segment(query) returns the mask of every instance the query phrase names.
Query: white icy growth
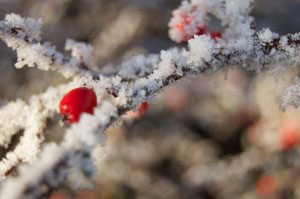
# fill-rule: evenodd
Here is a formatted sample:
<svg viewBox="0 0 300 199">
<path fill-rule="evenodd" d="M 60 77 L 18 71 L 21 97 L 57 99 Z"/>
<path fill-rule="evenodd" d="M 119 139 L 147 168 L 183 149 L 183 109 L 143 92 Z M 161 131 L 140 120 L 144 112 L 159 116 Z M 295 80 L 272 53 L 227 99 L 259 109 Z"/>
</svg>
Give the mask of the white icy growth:
<svg viewBox="0 0 300 199">
<path fill-rule="evenodd" d="M 193 0 L 191 4 L 185 0 L 178 10 L 174 11 L 174 16 L 170 24 L 171 28 L 170 33 L 172 38 L 178 42 L 184 39 L 186 33 L 193 35 L 196 28 L 203 25 L 207 22 L 206 13 L 212 14 L 220 18 L 224 27 L 224 40 L 216 41 L 207 36 L 197 36 L 189 41 L 187 49 L 172 48 L 168 50 L 164 50 L 158 55 L 151 55 L 147 57 L 141 55 L 128 60 L 120 66 L 120 70 L 111 76 L 97 75 L 87 69 L 81 70 L 82 63 L 89 63 L 91 59 L 91 46 L 69 40 L 65 48 L 71 51 L 73 58 L 66 58 L 48 43 L 43 44 L 39 43 L 40 27 L 40 21 L 21 18 L 17 15 L 8 15 L 5 21 L 0 22 L 0 38 L 5 41 L 8 46 L 16 50 L 18 58 L 17 67 L 36 66 L 42 70 L 54 70 L 60 72 L 66 77 L 74 77 L 71 83 L 55 88 L 51 88 L 43 94 L 32 97 L 27 104 L 19 99 L 0 108 L 0 146 L 8 148 L 13 135 L 24 128 L 24 134 L 14 151 L 10 151 L 0 163 L 0 173 L 1 177 L 20 161 L 33 163 L 32 165 L 22 170 L 18 178 L 8 179 L 0 194 L 0 198 L 14 198 L 19 199 L 25 188 L 32 187 L 33 189 L 26 193 L 28 198 L 38 195 L 40 180 L 50 187 L 63 180 L 69 165 L 56 165 L 64 160 L 76 167 L 78 163 L 78 153 L 86 152 L 90 153 L 97 144 L 105 142 L 106 137 L 104 133 L 105 128 L 120 116 L 115 105 L 104 100 L 109 94 L 108 90 L 116 93 L 114 102 L 127 110 L 133 109 L 144 100 L 149 100 L 163 88 L 182 78 L 219 68 L 225 69 L 232 65 L 242 66 L 249 70 L 254 69 L 260 71 L 265 68 L 278 70 L 292 65 L 298 67 L 300 62 L 299 47 L 300 34 L 289 35 L 280 37 L 266 28 L 257 34 L 251 27 L 253 19 L 248 15 L 251 9 L 252 0 Z M 47 117 L 51 118 L 57 110 L 59 101 L 64 93 L 72 89 L 83 85 L 95 89 L 100 107 L 96 109 L 94 115 L 82 114 L 79 123 L 73 125 L 68 129 L 63 143 L 59 146 L 47 146 L 40 154 L 40 160 L 36 161 L 40 148 Z M 299 79 L 285 91 L 281 105 L 283 111 L 288 104 L 298 107 L 300 99 Z M 175 31 L 173 26 L 180 21 L 181 14 L 186 12 L 196 21 L 188 24 L 185 33 Z M 55 174 L 54 172 L 58 167 L 61 173 Z M 194 6 L 199 6 L 196 10 Z M 37 172 L 32 174 L 32 170 Z"/>
<path fill-rule="evenodd" d="M 190 40 L 189 41 L 189 48 L 190 50 L 188 58 L 188 63 L 192 64 L 195 66 L 203 65 L 204 62 L 208 62 L 208 63 L 212 60 L 213 56 L 214 53 L 218 52 L 218 49 L 216 48 L 216 44 L 209 36 L 203 35 L 201 36 L 195 36 L 195 38 Z"/>
<path fill-rule="evenodd" d="M 183 1 L 180 7 L 174 11 L 172 12 L 173 16 L 170 22 L 169 23 L 170 30 L 169 31 L 169 35 L 171 39 L 179 43 L 179 42 L 186 41 L 187 38 L 192 38 L 192 36 L 199 32 L 199 28 L 205 28 L 208 22 L 208 18 L 206 14 L 205 9 L 202 9 L 196 6 L 191 4 L 187 1 Z"/>
<path fill-rule="evenodd" d="M 269 43 L 275 39 L 278 39 L 279 37 L 280 36 L 276 33 L 271 32 L 269 28 L 265 28 L 267 29 L 264 29 L 258 33 L 258 38 L 264 43 Z"/>
<path fill-rule="evenodd" d="M 56 88 L 49 88 L 45 93 L 31 97 L 28 103 L 20 100 L 8 104 L 0 109 L 0 146 L 5 148 L 9 147 L 13 135 L 21 132 L 19 131 L 24 131 L 23 136 L 21 136 L 18 144 L 13 151 L 8 152 L 4 158 L 0 162 L 0 178 L 4 178 L 6 172 L 7 172 L 20 162 L 31 162 L 35 160 L 40 152 L 40 145 L 44 139 L 43 132 L 46 127 L 47 118 L 53 117 L 58 108 L 59 101 L 66 92 L 72 88 L 77 87 L 81 83 L 76 81 Z"/>
<path fill-rule="evenodd" d="M 55 166 L 61 159 L 58 159 L 58 157 L 61 157 L 63 151 L 57 146 L 53 144 L 49 144 L 44 147 L 43 153 L 40 160 L 36 161 L 30 166 L 23 166 L 19 167 L 20 176 L 23 176 L 19 178 L 11 178 L 6 180 L 5 186 L 2 190 L 0 194 L 0 198 L 10 199 L 14 199 L 21 198 L 20 193 L 24 192 L 26 188 L 37 183 L 38 185 L 40 178 L 46 176 L 53 186 L 55 186 L 57 180 L 59 180 L 59 177 L 62 177 L 66 175 L 66 171 L 59 171 L 58 174 L 60 175 L 55 175 L 55 178 L 51 178 L 51 174 L 54 175 L 53 173 L 49 173 L 45 176 L 49 170 Z M 29 199 L 36 198 L 38 195 L 34 191 L 27 193 L 26 197 L 22 197 L 22 199 Z M 30 167 L 30 171 L 28 170 Z"/>
<path fill-rule="evenodd" d="M 29 166 L 22 166 L 20 172 L 19 177 L 13 177 L 7 180 L 0 194 L 0 198 L 11 199 L 16 199 L 20 198 L 25 199 L 31 199 L 39 196 L 43 183 L 47 183 L 49 185 L 54 186 L 61 182 L 66 176 L 70 165 L 71 166 L 82 166 L 80 165 L 75 165 L 81 162 L 78 158 L 78 151 L 85 151 L 89 152 L 98 144 L 105 141 L 105 136 L 104 131 L 109 124 L 113 122 L 118 115 L 116 107 L 111 102 L 104 101 L 99 108 L 95 109 L 94 117 L 88 114 L 84 114 L 79 123 L 74 125 L 66 132 L 66 136 L 63 144 L 59 146 L 52 144 L 47 145 L 40 155 L 40 159 L 35 161 Z M 31 186 L 40 188 L 29 190 L 25 190 Z M 85 165 L 86 168 L 94 168 L 93 166 Z"/>
<path fill-rule="evenodd" d="M 17 32 L 18 36 L 24 38 L 25 36 L 29 36 L 28 40 L 31 42 L 32 42 L 34 38 L 35 40 L 40 41 L 41 37 L 40 39 L 42 21 L 41 19 L 37 20 L 36 20 L 29 18 L 23 18 L 20 16 L 16 14 L 8 14 L 10 15 L 6 15 L 4 24 L 10 27 L 15 27 Z M 19 32 L 18 30 L 23 30 Z"/>
<path fill-rule="evenodd" d="M 228 15 L 232 17 L 237 17 L 241 20 L 243 16 L 246 17 L 247 17 L 249 13 L 252 9 L 252 5 L 254 0 L 225 0 L 225 10 L 227 14 Z"/>
<path fill-rule="evenodd" d="M 67 51 L 71 51 L 71 55 L 76 59 L 78 63 L 83 63 L 87 65 L 88 66 L 92 64 L 93 58 L 92 60 L 93 54 L 92 56 L 93 51 L 93 47 L 92 46 L 82 42 L 76 42 L 75 40 L 69 39 L 68 39 L 65 46 L 65 50 Z"/>
<path fill-rule="evenodd" d="M 56 51 L 55 47 L 48 43 L 40 43 L 40 34 L 41 20 L 35 21 L 37 20 L 22 18 L 17 14 L 6 15 L 5 21 L 0 22 L 0 37 L 7 45 L 9 47 L 16 51 L 17 57 L 16 68 L 21 68 L 25 66 L 32 67 L 37 67 L 42 70 L 55 70 L 59 72 L 63 75 L 68 78 L 73 76 L 77 74 L 80 70 L 80 63 L 77 62 L 77 60 L 70 59 L 64 59 L 64 56 L 60 53 Z M 85 53 L 84 62 L 88 59 Z"/>
<path fill-rule="evenodd" d="M 294 81 L 292 85 L 291 84 L 288 88 L 287 87 L 283 93 L 281 100 L 280 107 L 281 110 L 284 111 L 286 110 L 287 106 L 291 105 L 292 106 L 295 108 L 298 108 L 300 104 L 300 79 L 297 77 Z"/>
<path fill-rule="evenodd" d="M 128 79 L 135 79 L 139 77 L 143 77 L 150 73 L 157 67 L 156 64 L 158 62 L 158 58 L 160 58 L 156 55 L 151 55 L 147 57 L 146 57 L 143 55 L 139 55 L 130 59 L 130 61 L 126 61 L 121 64 L 118 74 L 123 78 Z"/>
</svg>

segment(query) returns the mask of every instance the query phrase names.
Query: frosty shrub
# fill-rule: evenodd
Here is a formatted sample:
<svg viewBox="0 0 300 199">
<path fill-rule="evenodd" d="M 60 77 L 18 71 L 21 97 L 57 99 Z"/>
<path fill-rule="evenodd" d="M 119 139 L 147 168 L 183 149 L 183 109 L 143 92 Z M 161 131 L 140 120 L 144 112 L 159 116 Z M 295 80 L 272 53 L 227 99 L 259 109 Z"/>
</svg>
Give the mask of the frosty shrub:
<svg viewBox="0 0 300 199">
<path fill-rule="evenodd" d="M 255 19 L 249 15 L 253 4 L 253 0 L 191 0 L 182 2 L 179 8 L 173 12 L 173 16 L 169 24 L 170 30 L 170 38 L 176 42 L 187 42 L 187 48 L 174 48 L 163 50 L 158 54 L 136 56 L 122 63 L 115 72 L 109 74 L 99 71 L 93 71 L 92 46 L 70 39 L 66 41 L 65 50 L 70 52 L 70 58 L 59 52 L 48 42 L 42 41 L 40 36 L 41 32 L 42 21 L 22 17 L 16 14 L 8 14 L 0 24 L 0 38 L 17 53 L 16 68 L 31 67 L 36 67 L 41 70 L 58 72 L 68 79 L 69 83 L 55 87 L 50 87 L 43 93 L 33 96 L 26 102 L 19 99 L 1 106 L 0 113 L 0 147 L 8 148 L 15 135 L 22 133 L 22 137 L 14 148 L 6 153 L 5 157 L 0 161 L 0 175 L 2 181 L 0 195 L 2 199 L 38 198 L 63 183 L 71 168 L 76 168 L 92 179 L 97 175 L 92 154 L 98 144 L 105 144 L 106 138 L 105 130 L 130 110 L 134 110 L 142 103 L 150 100 L 162 89 L 184 78 L 188 78 L 201 74 L 212 74 L 219 70 L 226 71 L 235 66 L 260 73 L 264 71 L 272 72 L 275 76 L 283 74 L 288 67 L 297 67 L 300 62 L 299 52 L 300 40 L 300 33 L 280 36 L 267 28 L 257 32 L 255 28 Z M 91 88 L 96 92 L 99 106 L 94 110 L 94 115 L 82 114 L 79 122 L 70 126 L 66 131 L 63 141 L 59 144 L 42 144 L 47 120 L 54 117 L 58 110 L 58 104 L 65 93 L 74 88 L 83 86 Z M 300 101 L 299 78 L 284 92 L 280 106 L 281 110 L 285 110 L 288 104 L 298 108 Z M 206 28 L 209 24 L 209 14 L 217 17 L 221 22 L 223 29 L 220 34 L 206 32 Z M 17 167 L 19 172 L 17 176 L 9 176 L 10 171 Z M 89 179 L 81 179 L 86 181 L 90 183 Z"/>
</svg>

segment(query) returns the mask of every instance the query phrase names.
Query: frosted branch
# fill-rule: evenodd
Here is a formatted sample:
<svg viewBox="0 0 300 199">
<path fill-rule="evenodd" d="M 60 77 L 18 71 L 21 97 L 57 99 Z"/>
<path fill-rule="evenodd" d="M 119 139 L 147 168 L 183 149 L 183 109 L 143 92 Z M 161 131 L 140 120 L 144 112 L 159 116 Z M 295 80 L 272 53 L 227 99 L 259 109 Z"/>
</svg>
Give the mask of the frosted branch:
<svg viewBox="0 0 300 199">
<path fill-rule="evenodd" d="M 285 90 L 281 99 L 280 108 L 283 111 L 285 111 L 287 107 L 288 106 L 290 105 L 294 107 L 294 108 L 298 108 L 300 104 L 300 82 L 299 78 L 296 78 L 292 84 L 287 88 Z"/>
<path fill-rule="evenodd" d="M 9 47 L 16 51 L 18 59 L 16 65 L 15 63 L 16 68 L 21 68 L 27 65 L 29 67 L 37 67 L 42 70 L 51 70 L 58 71 L 66 77 L 70 77 L 75 75 L 79 73 L 81 69 L 81 65 L 76 58 L 72 58 L 66 57 L 62 54 L 56 51 L 55 47 L 48 42 L 40 43 L 40 36 L 41 20 L 25 19 L 21 18 L 20 16 L 15 14 L 10 14 L 12 15 L 7 15 L 4 21 L 0 21 L 0 37 L 7 45 Z"/>
<path fill-rule="evenodd" d="M 100 107 L 95 110 L 95 115 L 93 116 L 86 114 L 83 115 L 79 123 L 72 126 L 66 133 L 65 139 L 61 146 L 51 144 L 46 147 L 40 155 L 40 160 L 34 161 L 32 166 L 24 166 L 20 168 L 20 177 L 8 179 L 0 195 L 0 198 L 8 198 L 6 199 L 21 198 L 28 199 L 41 197 L 43 194 L 47 194 L 51 189 L 59 185 L 63 181 L 67 174 L 69 167 L 77 164 L 84 158 L 83 154 L 84 152 L 89 153 L 94 146 L 105 141 L 105 137 L 104 130 L 116 119 L 118 115 L 116 107 L 112 104 L 104 101 Z M 28 170 L 35 171 L 34 173 L 28 171 Z M 85 129 L 84 133 L 81 131 Z"/>
<path fill-rule="evenodd" d="M 0 38 L 17 53 L 18 59 L 15 67 L 20 68 L 26 65 L 30 67 L 37 67 L 42 70 L 54 70 L 73 80 L 68 84 L 48 89 L 45 93 L 34 96 L 27 102 L 17 100 L 0 108 L 0 147 L 9 148 L 13 136 L 19 132 L 24 131 L 19 143 L 13 150 L 8 152 L 0 163 L 0 176 L 4 177 L 14 166 L 21 162 L 28 162 L 33 165 L 22 167 L 19 177 L 6 179 L 0 198 L 36 198 L 62 183 L 70 167 L 75 166 L 83 159 L 83 154 L 90 154 L 93 148 L 99 143 L 105 143 L 105 129 L 129 110 L 133 110 L 143 101 L 152 99 L 159 91 L 181 79 L 205 73 L 212 73 L 220 69 L 226 69 L 232 66 L 239 66 L 249 70 L 254 70 L 259 72 L 263 70 L 282 71 L 286 70 L 287 66 L 299 66 L 300 61 L 299 57 L 300 37 L 299 33 L 281 36 L 266 29 L 256 33 L 254 25 L 254 19 L 248 14 L 251 10 L 252 0 L 194 0 L 190 2 L 184 1 L 178 10 L 174 11 L 174 17 L 170 23 L 170 34 L 172 39 L 178 42 L 182 41 L 186 36 L 174 28 L 182 12 L 191 12 L 189 18 L 197 20 L 187 26 L 187 33 L 193 37 L 189 39 L 187 48 L 182 49 L 174 48 L 163 51 L 159 54 L 146 56 L 140 55 L 129 60 L 120 65 L 116 73 L 107 75 L 97 74 L 86 67 L 92 63 L 92 47 L 88 45 L 71 40 L 67 41 L 66 50 L 71 51 L 72 57 L 66 57 L 47 42 L 42 44 L 40 40 L 40 30 L 41 22 L 30 19 L 24 19 L 17 15 L 8 15 L 5 20 L 0 22 Z M 40 146 L 43 139 L 43 131 L 46 126 L 46 120 L 53 117 L 57 111 L 58 103 L 64 93 L 73 88 L 84 85 L 93 88 L 97 95 L 100 104 L 93 115 L 83 114 L 79 123 L 71 126 L 67 131 L 62 145 L 48 145 L 41 151 Z M 194 35 L 196 29 L 209 23 L 208 13 L 219 18 L 225 28 L 223 38 L 213 39 L 208 34 Z M 297 79 L 294 84 L 285 91 L 281 107 L 283 111 L 287 105 L 299 106 L 299 83 Z M 35 170 L 34 176 L 29 170 Z"/>
</svg>

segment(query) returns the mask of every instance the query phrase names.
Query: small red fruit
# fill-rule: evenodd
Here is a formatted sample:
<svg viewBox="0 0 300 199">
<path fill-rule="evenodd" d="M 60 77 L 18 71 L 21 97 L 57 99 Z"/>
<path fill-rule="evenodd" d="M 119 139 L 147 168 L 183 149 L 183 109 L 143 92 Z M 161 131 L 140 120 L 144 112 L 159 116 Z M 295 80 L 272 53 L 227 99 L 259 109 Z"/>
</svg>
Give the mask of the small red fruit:
<svg viewBox="0 0 300 199">
<path fill-rule="evenodd" d="M 275 193 L 276 189 L 276 184 L 275 180 L 272 176 L 266 175 L 260 177 L 256 184 L 256 193 L 261 196 L 268 197 L 272 196 Z"/>
<path fill-rule="evenodd" d="M 300 130 L 296 123 L 291 122 L 284 125 L 282 131 L 281 129 L 280 140 L 280 149 L 283 150 L 288 150 L 292 148 L 297 144 L 299 143 L 300 139 Z"/>
<path fill-rule="evenodd" d="M 201 35 L 205 34 L 205 28 L 201 27 L 198 27 L 196 35 Z"/>
<path fill-rule="evenodd" d="M 56 191 L 52 193 L 51 194 L 49 197 L 49 199 L 66 199 L 70 198 L 70 197 L 68 193 L 63 191 Z"/>
<path fill-rule="evenodd" d="M 186 42 L 191 39 L 194 38 L 194 35 L 201 35 L 205 34 L 205 29 L 207 25 L 208 21 L 208 19 L 205 12 L 201 11 L 197 6 L 191 5 L 186 2 L 184 2 L 181 7 L 180 7 L 176 10 L 173 12 L 173 16 L 169 24 L 169 34 L 172 40 L 176 41 L 178 43 L 182 42 Z"/>
<path fill-rule="evenodd" d="M 149 104 L 147 101 L 145 101 L 141 103 L 137 109 L 137 112 L 139 116 L 141 116 L 145 114 L 149 108 L 150 105 Z"/>
<path fill-rule="evenodd" d="M 211 38 L 214 39 L 222 38 L 222 33 L 218 32 L 211 32 L 210 35 Z"/>
<path fill-rule="evenodd" d="M 65 118 L 69 124 L 73 123 L 77 123 L 79 120 L 80 115 L 83 113 L 88 113 L 93 114 L 93 110 L 97 105 L 97 98 L 95 92 L 91 89 L 84 87 L 79 87 L 68 92 L 62 99 L 59 106 L 60 112 Z"/>
</svg>

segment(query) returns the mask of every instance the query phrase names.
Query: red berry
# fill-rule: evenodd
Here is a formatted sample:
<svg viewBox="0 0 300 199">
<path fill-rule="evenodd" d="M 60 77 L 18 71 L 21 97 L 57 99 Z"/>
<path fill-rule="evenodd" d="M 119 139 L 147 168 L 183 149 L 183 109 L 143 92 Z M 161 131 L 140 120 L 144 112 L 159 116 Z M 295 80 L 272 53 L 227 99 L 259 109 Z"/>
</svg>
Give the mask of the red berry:
<svg viewBox="0 0 300 199">
<path fill-rule="evenodd" d="M 280 146 L 281 150 L 288 150 L 294 147 L 300 140 L 300 130 L 298 125 L 292 123 L 285 124 L 282 130 L 281 129 L 280 140 Z"/>
<path fill-rule="evenodd" d="M 60 112 L 66 119 L 69 124 L 78 122 L 79 120 L 80 115 L 85 112 L 86 113 L 88 113 L 93 114 L 93 110 L 97 105 L 97 98 L 95 92 L 91 89 L 85 87 L 81 87 L 72 90 L 67 93 L 62 99 L 59 106 Z"/>
<path fill-rule="evenodd" d="M 137 109 L 137 113 L 141 116 L 145 114 L 149 108 L 149 103 L 146 101 L 145 101 L 141 103 Z"/>
<path fill-rule="evenodd" d="M 169 32 L 171 39 L 179 43 L 182 42 L 186 42 L 194 37 L 194 35 L 203 35 L 205 32 L 205 27 L 207 26 L 208 20 L 208 19 L 205 12 L 202 11 L 197 7 L 189 4 L 188 5 L 186 1 L 183 5 L 173 12 L 173 16 L 169 24 L 170 29 Z"/>
<path fill-rule="evenodd" d="M 187 16 L 183 16 L 181 21 L 177 24 L 176 23 L 175 27 L 179 33 L 180 33 L 182 37 L 182 41 L 187 41 L 193 38 L 195 34 L 196 35 L 203 35 L 205 32 L 205 28 L 202 26 L 197 27 L 195 31 L 196 32 L 191 32 L 186 30 L 189 29 L 190 23 L 191 25 L 192 20 L 191 18 Z"/>
<path fill-rule="evenodd" d="M 198 27 L 196 35 L 201 35 L 205 34 L 205 28 L 201 27 Z"/>
<path fill-rule="evenodd" d="M 276 189 L 276 184 L 275 180 L 272 176 L 266 175 L 260 177 L 256 184 L 256 193 L 261 196 L 271 196 L 275 193 Z"/>
<path fill-rule="evenodd" d="M 211 31 L 210 36 L 212 39 L 222 38 L 222 33 L 218 32 L 212 32 Z"/>
<path fill-rule="evenodd" d="M 49 197 L 49 199 L 66 199 L 70 198 L 69 194 L 65 193 L 67 192 L 61 191 L 56 191 L 52 193 L 51 194 Z"/>
</svg>

